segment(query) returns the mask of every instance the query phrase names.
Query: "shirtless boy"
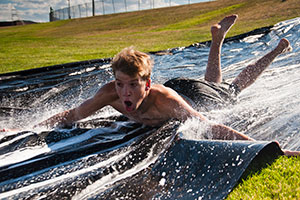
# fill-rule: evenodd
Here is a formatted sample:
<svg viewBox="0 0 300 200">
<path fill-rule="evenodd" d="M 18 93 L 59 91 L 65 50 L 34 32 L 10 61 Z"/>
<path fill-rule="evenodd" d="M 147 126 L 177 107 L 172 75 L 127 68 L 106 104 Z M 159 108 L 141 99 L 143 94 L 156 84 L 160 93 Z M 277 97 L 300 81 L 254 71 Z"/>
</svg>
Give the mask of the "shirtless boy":
<svg viewBox="0 0 300 200">
<path fill-rule="evenodd" d="M 81 105 L 73 109 L 65 111 L 54 116 L 39 124 L 39 126 L 45 126 L 50 127 L 69 124 L 87 117 L 104 107 L 109 105 L 132 120 L 146 125 L 157 126 L 172 118 L 183 120 L 191 117 L 195 117 L 210 124 L 210 130 L 214 139 L 239 140 L 254 140 L 244 134 L 224 125 L 214 123 L 208 120 L 199 112 L 195 110 L 187 99 L 186 95 L 177 92 L 170 87 L 176 85 L 176 81 L 180 84 L 181 81 L 188 81 L 188 79 L 182 80 L 172 79 L 165 84 L 171 86 L 169 87 L 160 84 L 151 84 L 150 76 L 153 64 L 149 55 L 135 50 L 131 48 L 126 48 L 113 58 L 112 67 L 115 79 L 101 87 L 95 95 L 81 104 Z M 237 15 L 230 15 L 211 27 L 212 41 L 204 82 L 210 84 L 214 87 L 221 85 L 222 77 L 220 58 L 221 47 L 226 34 L 237 19 Z M 241 91 L 253 83 L 278 55 L 290 49 L 289 41 L 283 38 L 276 48 L 253 64 L 246 67 L 226 89 L 229 96 L 234 95 Z M 286 152 L 292 155 L 294 152 Z"/>
</svg>

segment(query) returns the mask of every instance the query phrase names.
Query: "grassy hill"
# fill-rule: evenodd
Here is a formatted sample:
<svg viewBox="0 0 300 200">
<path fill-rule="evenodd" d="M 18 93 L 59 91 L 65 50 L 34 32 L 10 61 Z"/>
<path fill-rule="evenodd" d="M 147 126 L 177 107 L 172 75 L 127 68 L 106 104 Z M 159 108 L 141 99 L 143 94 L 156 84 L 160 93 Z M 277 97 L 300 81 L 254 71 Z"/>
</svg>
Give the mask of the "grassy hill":
<svg viewBox="0 0 300 200">
<path fill-rule="evenodd" d="M 300 5 L 299 0 L 263 0 L 219 0 L 217 1 L 166 8 L 85 18 L 81 19 L 67 20 L 22 26 L 0 28 L 0 73 L 9 72 L 71 62 L 93 59 L 111 57 L 125 47 L 132 45 L 145 52 L 156 51 L 181 46 L 187 46 L 193 43 L 210 40 L 210 26 L 227 15 L 235 13 L 239 15 L 239 19 L 227 36 L 233 36 L 259 28 L 276 24 L 278 22 L 300 16 Z M 231 193 L 228 199 L 300 199 L 300 158 L 290 158 L 282 157 L 263 170 L 249 176 Z"/>
<path fill-rule="evenodd" d="M 256 172 L 251 172 L 247 177 L 242 179 L 241 183 L 237 185 L 233 191 L 228 196 L 227 200 L 291 200 L 300 200 L 300 157 L 293 157 L 289 158 L 284 156 L 282 156 L 266 167 Z"/>
<path fill-rule="evenodd" d="M 300 7 L 299 0 L 288 0 L 284 2 L 280 0 L 268 0 L 264 1 L 258 0 L 220 0 L 209 2 L 166 8 L 100 16 L 78 19 L 68 20 L 14 27 L 0 27 L 0 73 L 15 71 L 71 62 L 93 59 L 111 57 L 123 48 L 132 45 L 145 52 L 162 50 L 180 46 L 187 46 L 193 43 L 210 40 L 210 28 L 211 24 L 215 23 L 227 15 L 235 13 L 239 15 L 239 19 L 236 25 L 233 27 L 228 36 L 232 36 L 250 31 L 256 28 L 272 25 L 280 21 L 296 17 L 300 15 Z"/>
</svg>

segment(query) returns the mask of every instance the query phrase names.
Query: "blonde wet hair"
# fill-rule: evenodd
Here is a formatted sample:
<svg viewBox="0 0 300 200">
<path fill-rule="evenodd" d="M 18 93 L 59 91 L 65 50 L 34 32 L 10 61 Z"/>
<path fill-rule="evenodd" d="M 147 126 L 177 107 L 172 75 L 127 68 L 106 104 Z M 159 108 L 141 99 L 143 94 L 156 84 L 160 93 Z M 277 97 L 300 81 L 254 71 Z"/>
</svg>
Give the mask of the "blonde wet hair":
<svg viewBox="0 0 300 200">
<path fill-rule="evenodd" d="M 139 75 L 143 80 L 147 80 L 150 79 L 151 74 L 153 65 L 153 61 L 149 55 L 145 53 L 136 50 L 132 47 L 129 47 L 124 49 L 113 58 L 111 66 L 115 75 L 116 71 L 120 71 L 128 75 L 133 77 L 137 75 Z"/>
</svg>

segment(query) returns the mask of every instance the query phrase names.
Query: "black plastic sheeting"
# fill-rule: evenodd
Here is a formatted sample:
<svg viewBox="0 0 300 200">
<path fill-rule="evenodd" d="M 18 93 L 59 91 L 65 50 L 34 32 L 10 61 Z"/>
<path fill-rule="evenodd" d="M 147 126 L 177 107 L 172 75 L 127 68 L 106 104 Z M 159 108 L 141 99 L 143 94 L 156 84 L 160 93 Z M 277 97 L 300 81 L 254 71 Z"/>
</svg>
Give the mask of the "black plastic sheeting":
<svg viewBox="0 0 300 200">
<path fill-rule="evenodd" d="M 265 162 L 275 158 L 282 153 L 276 143 L 254 143 L 244 142 L 212 141 L 194 141 L 181 139 L 173 143 L 171 148 L 159 158 L 155 164 L 149 169 L 143 171 L 129 178 L 123 180 L 117 183 L 113 186 L 113 190 L 109 189 L 91 197 L 97 199 L 115 199 L 125 197 L 131 199 L 221 199 L 225 198 L 233 188 L 250 163 L 258 155 L 265 158 L 259 162 Z"/>
<path fill-rule="evenodd" d="M 21 162 L 5 166 L 0 168 L 0 198 L 23 199 L 68 199 L 72 197 L 76 199 L 115 199 L 119 198 L 134 199 L 224 199 L 236 184 L 251 162 L 255 162 L 255 158 L 260 157 L 261 159 L 258 163 L 262 164 L 274 159 L 283 153 L 275 142 L 210 141 L 206 140 L 200 141 L 184 140 L 177 136 L 177 129 L 180 123 L 172 120 L 159 128 L 150 128 L 135 123 L 117 120 L 99 119 L 89 123 L 97 122 L 100 128 L 111 130 L 104 133 L 100 131 L 92 137 L 82 142 L 71 145 L 58 151 L 51 151 Z M 33 133 L 25 137 L 20 137 L 24 132 L 13 137 L 1 138 L 0 145 L 9 140 L 16 140 L 9 147 L 0 149 L 1 154 L 7 151 L 15 151 L 24 147 L 36 146 L 44 144 L 50 146 L 63 140 L 87 133 L 91 129 L 77 128 L 67 130 L 44 132 L 40 134 Z M 121 126 L 117 123 L 128 123 Z"/>
<path fill-rule="evenodd" d="M 52 98 L 53 100 L 53 96 L 42 99 L 44 95 L 52 89 L 60 87 L 60 91 L 57 92 L 56 97 L 59 92 L 62 99 L 70 94 L 74 95 L 78 94 L 78 90 L 76 90 L 79 84 L 84 85 L 83 82 L 90 83 L 89 81 L 94 81 L 94 79 L 107 80 L 111 79 L 111 74 L 107 73 L 107 69 L 104 65 L 110 63 L 109 59 L 98 59 L 100 60 L 86 61 L 66 64 L 23 71 L 4 74 L 0 74 L 0 111 L 7 114 L 32 108 L 40 107 L 43 103 Z M 92 71 L 87 71 L 87 68 L 92 68 Z M 91 83 L 88 87 L 92 87 Z M 82 75 L 81 71 L 84 71 Z"/>
<path fill-rule="evenodd" d="M 137 199 L 224 199 L 232 190 L 245 171 L 252 166 L 256 169 L 283 154 L 276 142 L 213 141 L 209 140 L 196 141 L 183 139 L 178 136 L 179 121 L 171 121 L 160 127 L 153 128 L 130 122 L 122 116 L 114 117 L 100 118 L 78 123 L 76 127 L 42 132 L 25 131 L 0 136 L 0 156 L 14 154 L 18 155 L 25 151 L 32 152 L 43 150 L 35 156 L 9 162 L 5 165 L 1 164 L 0 171 L 0 199 Z M 110 59 L 96 60 L 62 65 L 0 75 L 0 118 L 5 119 L 10 118 L 20 122 L 20 128 L 25 124 L 17 116 L 30 119 L 36 117 L 32 113 L 44 112 L 46 105 L 53 105 L 67 100 L 72 108 L 77 102 L 71 100 L 82 95 L 83 90 L 86 97 L 94 93 L 98 86 L 113 78 L 108 66 Z M 258 33 L 267 33 L 271 31 L 269 27 Z M 158 54 L 172 53 L 172 50 Z M 208 45 L 204 43 L 191 46 Z"/>
</svg>

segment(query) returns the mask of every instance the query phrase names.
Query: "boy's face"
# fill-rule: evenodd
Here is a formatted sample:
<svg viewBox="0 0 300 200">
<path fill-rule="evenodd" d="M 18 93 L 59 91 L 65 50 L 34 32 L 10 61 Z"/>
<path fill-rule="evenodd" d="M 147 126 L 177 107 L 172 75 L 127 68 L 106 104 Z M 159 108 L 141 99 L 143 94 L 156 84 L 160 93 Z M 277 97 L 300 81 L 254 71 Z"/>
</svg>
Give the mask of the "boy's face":
<svg viewBox="0 0 300 200">
<path fill-rule="evenodd" d="M 139 75 L 137 75 L 133 77 L 126 74 L 120 71 L 116 71 L 115 74 L 115 87 L 118 95 L 123 105 L 127 112 L 132 112 L 137 110 L 147 95 L 147 91 L 149 90 L 150 86 L 150 80 L 146 81 L 142 79 Z"/>
</svg>

